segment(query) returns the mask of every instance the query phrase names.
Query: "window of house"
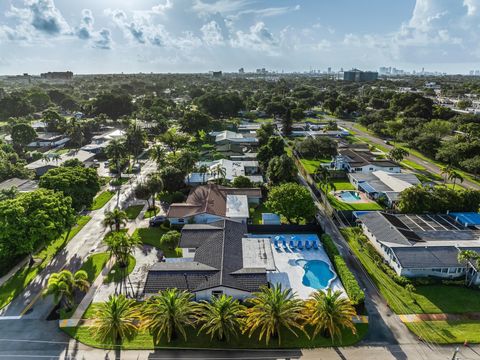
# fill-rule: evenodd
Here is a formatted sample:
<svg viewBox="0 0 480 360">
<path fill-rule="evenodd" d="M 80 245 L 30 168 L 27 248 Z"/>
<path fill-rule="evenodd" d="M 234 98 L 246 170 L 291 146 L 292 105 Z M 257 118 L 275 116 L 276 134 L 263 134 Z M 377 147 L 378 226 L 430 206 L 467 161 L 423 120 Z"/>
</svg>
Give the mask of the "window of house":
<svg viewBox="0 0 480 360">
<path fill-rule="evenodd" d="M 214 290 L 216 291 L 212 291 L 212 296 L 215 297 L 221 297 L 219 296 L 223 295 L 223 291 L 221 290 Z"/>
<path fill-rule="evenodd" d="M 196 249 L 194 248 L 188 248 L 188 253 L 195 253 Z"/>
<path fill-rule="evenodd" d="M 185 219 L 181 218 L 179 220 L 178 218 L 178 223 L 184 223 Z"/>
</svg>

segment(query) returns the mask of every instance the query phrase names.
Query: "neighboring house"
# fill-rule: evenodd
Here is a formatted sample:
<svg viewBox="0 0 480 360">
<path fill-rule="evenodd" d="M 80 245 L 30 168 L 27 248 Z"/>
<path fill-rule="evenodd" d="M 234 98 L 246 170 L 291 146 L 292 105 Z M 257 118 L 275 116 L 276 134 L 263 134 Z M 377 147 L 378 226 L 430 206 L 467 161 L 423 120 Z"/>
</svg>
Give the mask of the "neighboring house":
<svg viewBox="0 0 480 360">
<path fill-rule="evenodd" d="M 65 161 L 73 159 L 77 159 L 81 162 L 87 167 L 93 166 L 93 162 L 95 155 L 93 153 L 81 150 L 73 150 L 69 152 L 61 155 L 60 154 L 60 159 L 56 160 L 52 159 L 48 161 L 44 159 L 40 159 L 31 163 L 26 165 L 26 168 L 32 170 L 36 173 L 36 176 L 41 176 L 46 173 L 49 169 L 58 167 L 62 165 Z"/>
<path fill-rule="evenodd" d="M 473 250 L 480 253 L 480 215 L 470 216 L 476 224 L 470 223 L 468 227 L 456 220 L 455 216 L 426 214 L 422 215 L 390 214 L 379 212 L 362 212 L 357 215 L 364 233 L 375 248 L 398 275 L 409 277 L 432 277 L 452 279 L 465 276 L 465 265 L 458 262 L 457 258 L 460 250 Z M 470 268 L 469 273 L 472 283 L 480 284 L 480 280 L 475 269 Z"/>
<path fill-rule="evenodd" d="M 37 136 L 35 140 L 27 145 L 30 148 L 52 148 L 60 146 L 65 144 L 71 139 L 62 134 L 52 133 L 37 133 Z"/>
<path fill-rule="evenodd" d="M 22 193 L 25 192 L 30 192 L 36 190 L 38 187 L 38 181 L 27 179 L 11 178 L 0 183 L 0 190 L 8 190 L 12 188 L 12 187 L 16 189 L 18 191 Z"/>
<path fill-rule="evenodd" d="M 247 124 L 242 124 L 238 125 L 237 130 L 239 133 L 246 134 L 256 135 L 256 131 L 260 129 L 261 128 L 261 124 L 255 123 L 245 123 Z"/>
<path fill-rule="evenodd" d="M 225 131 L 214 133 L 215 137 L 215 142 L 217 146 L 219 145 L 232 144 L 236 144 L 244 146 L 254 146 L 258 145 L 258 139 L 250 134 L 243 134 L 225 130 Z"/>
<path fill-rule="evenodd" d="M 208 162 L 198 162 L 195 167 L 199 168 L 205 165 L 209 170 L 205 173 L 198 172 L 187 175 L 185 182 L 191 185 L 199 185 L 209 181 L 214 181 L 218 179 L 224 179 L 230 182 L 239 176 L 244 176 L 250 179 L 254 183 L 263 183 L 263 178 L 260 173 L 258 161 L 235 161 L 224 159 Z M 222 176 L 220 169 L 223 169 L 224 174 Z"/>
<path fill-rule="evenodd" d="M 367 149 L 355 148 L 347 148 L 345 149 L 339 149 L 339 152 L 330 166 L 336 170 L 344 170 L 349 173 L 369 173 L 380 170 L 392 173 L 401 173 L 401 168 L 399 164 L 389 160 L 378 157 Z"/>
<path fill-rule="evenodd" d="M 230 188 L 212 184 L 202 186 L 199 186 L 191 191 L 185 203 L 175 203 L 171 204 L 167 213 L 167 217 L 172 224 L 185 224 L 190 222 L 199 223 L 209 223 L 224 219 L 230 219 L 239 222 L 246 223 L 249 216 L 249 204 L 259 204 L 262 196 L 260 188 Z"/>
<path fill-rule="evenodd" d="M 166 289 L 173 288 L 181 290 L 186 290 L 193 293 L 196 301 L 203 300 L 210 300 L 212 296 L 228 295 L 240 300 L 248 298 L 262 286 L 267 284 L 267 271 L 275 270 L 269 239 L 255 239 L 247 238 L 247 225 L 229 220 L 222 220 L 209 224 L 188 224 L 183 227 L 179 247 L 183 250 L 185 258 L 180 261 L 162 262 L 153 265 L 149 270 L 144 287 L 144 295 L 148 297 Z"/>
<path fill-rule="evenodd" d="M 376 200 L 382 197 L 386 199 L 388 206 L 393 207 L 397 200 L 400 193 L 407 188 L 421 184 L 420 180 L 412 173 L 389 173 L 382 170 L 378 170 L 370 173 L 348 173 L 348 178 L 355 188 L 366 193 L 371 198 Z"/>
<path fill-rule="evenodd" d="M 87 151 L 96 154 L 103 152 L 106 147 L 107 147 L 111 140 L 117 139 L 121 139 L 125 137 L 125 131 L 117 129 L 116 130 L 112 130 L 102 134 L 92 137 L 92 142 L 82 147 L 81 150 Z"/>
</svg>

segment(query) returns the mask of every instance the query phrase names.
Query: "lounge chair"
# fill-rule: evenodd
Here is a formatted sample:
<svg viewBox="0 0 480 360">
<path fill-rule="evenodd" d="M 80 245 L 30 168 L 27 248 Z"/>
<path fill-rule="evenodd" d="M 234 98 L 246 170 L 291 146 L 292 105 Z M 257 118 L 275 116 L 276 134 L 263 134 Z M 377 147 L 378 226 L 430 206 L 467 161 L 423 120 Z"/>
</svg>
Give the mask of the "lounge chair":
<svg viewBox="0 0 480 360">
<path fill-rule="evenodd" d="M 302 240 L 298 240 L 297 244 L 297 248 L 299 249 L 303 249 L 303 245 Z"/>
<path fill-rule="evenodd" d="M 295 242 L 292 240 L 290 240 L 289 245 L 291 249 L 295 249 L 296 247 Z"/>
<path fill-rule="evenodd" d="M 314 250 L 318 250 L 319 249 L 318 242 L 317 241 L 313 241 L 313 248 Z"/>
<path fill-rule="evenodd" d="M 311 244 L 309 240 L 305 240 L 305 249 L 309 250 L 310 248 L 311 250 Z"/>
<path fill-rule="evenodd" d="M 274 246 L 276 250 L 280 250 L 279 243 L 278 245 L 278 240 L 274 239 Z"/>
<path fill-rule="evenodd" d="M 282 239 L 282 245 L 284 249 L 288 249 L 287 243 L 285 239 Z"/>
</svg>

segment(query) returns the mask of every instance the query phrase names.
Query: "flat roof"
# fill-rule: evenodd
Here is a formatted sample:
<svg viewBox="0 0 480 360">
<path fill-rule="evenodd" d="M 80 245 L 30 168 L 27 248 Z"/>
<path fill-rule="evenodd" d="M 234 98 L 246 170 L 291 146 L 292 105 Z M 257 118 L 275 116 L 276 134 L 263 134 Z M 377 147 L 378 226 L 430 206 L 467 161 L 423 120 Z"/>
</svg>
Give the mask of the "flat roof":
<svg viewBox="0 0 480 360">
<path fill-rule="evenodd" d="M 243 268 L 265 268 L 266 271 L 274 271 L 276 267 L 274 262 L 270 238 L 242 238 L 243 264 Z"/>
<path fill-rule="evenodd" d="M 475 212 L 455 212 L 448 214 L 455 218 L 456 221 L 464 225 L 465 226 L 476 226 L 480 225 L 480 214 Z"/>
<path fill-rule="evenodd" d="M 226 198 L 226 216 L 233 218 L 248 218 L 249 214 L 248 197 L 245 195 L 237 195 L 229 194 Z"/>
</svg>

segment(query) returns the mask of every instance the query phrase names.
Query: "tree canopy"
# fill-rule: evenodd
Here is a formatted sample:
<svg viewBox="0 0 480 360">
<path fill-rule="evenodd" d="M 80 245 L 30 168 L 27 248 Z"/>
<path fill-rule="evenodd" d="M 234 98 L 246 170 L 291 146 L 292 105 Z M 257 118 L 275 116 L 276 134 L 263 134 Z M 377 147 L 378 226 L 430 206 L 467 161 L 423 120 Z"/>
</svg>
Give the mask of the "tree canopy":
<svg viewBox="0 0 480 360">
<path fill-rule="evenodd" d="M 305 187 L 295 183 L 285 183 L 271 188 L 268 195 L 268 199 L 265 205 L 273 212 L 283 215 L 289 223 L 298 223 L 303 220 L 308 221 L 312 220 L 316 212 L 316 208 L 310 193 Z"/>
</svg>

